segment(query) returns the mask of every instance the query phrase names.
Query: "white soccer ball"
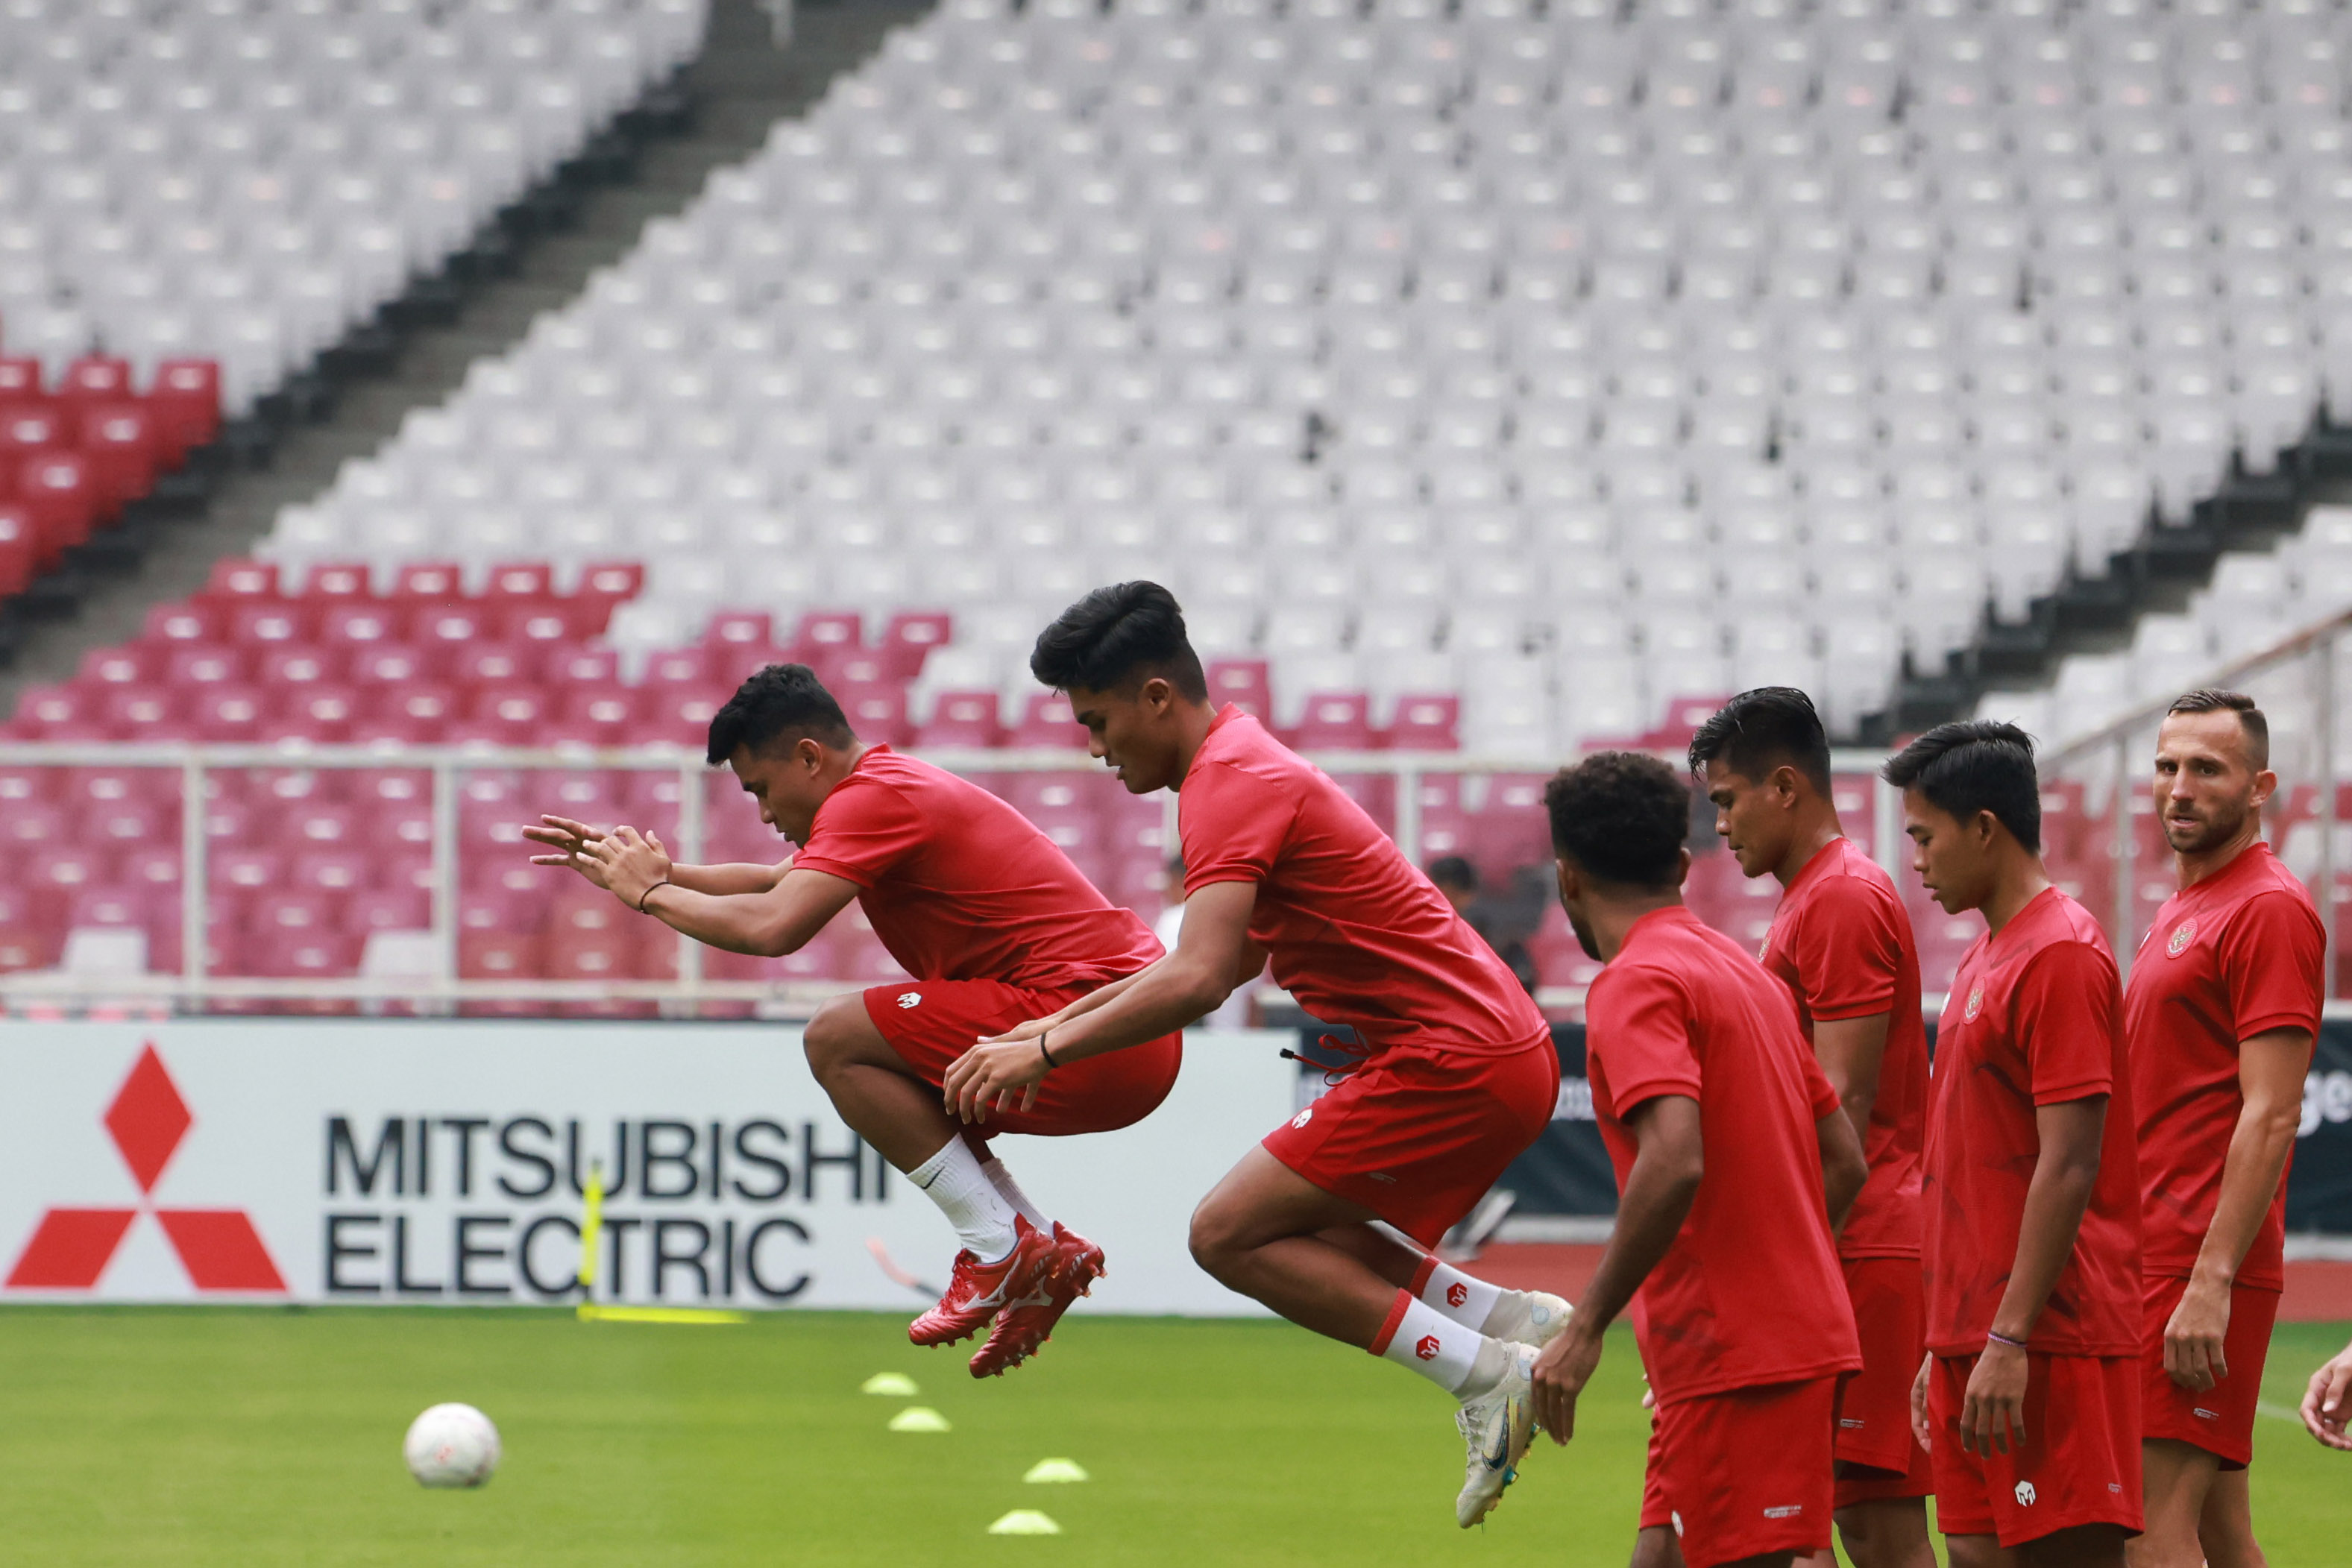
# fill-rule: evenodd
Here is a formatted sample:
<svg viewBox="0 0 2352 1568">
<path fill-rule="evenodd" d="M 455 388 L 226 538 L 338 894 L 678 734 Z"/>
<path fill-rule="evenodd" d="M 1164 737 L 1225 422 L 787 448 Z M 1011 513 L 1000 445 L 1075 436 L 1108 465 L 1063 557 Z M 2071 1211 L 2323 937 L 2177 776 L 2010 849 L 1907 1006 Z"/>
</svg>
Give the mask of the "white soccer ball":
<svg viewBox="0 0 2352 1568">
<path fill-rule="evenodd" d="M 500 1437 L 492 1422 L 478 1409 L 460 1402 L 432 1406 L 418 1416 L 408 1429 L 402 1449 L 408 1468 L 420 1484 L 433 1488 L 477 1487 L 486 1482 L 496 1469 L 501 1455 Z"/>
</svg>

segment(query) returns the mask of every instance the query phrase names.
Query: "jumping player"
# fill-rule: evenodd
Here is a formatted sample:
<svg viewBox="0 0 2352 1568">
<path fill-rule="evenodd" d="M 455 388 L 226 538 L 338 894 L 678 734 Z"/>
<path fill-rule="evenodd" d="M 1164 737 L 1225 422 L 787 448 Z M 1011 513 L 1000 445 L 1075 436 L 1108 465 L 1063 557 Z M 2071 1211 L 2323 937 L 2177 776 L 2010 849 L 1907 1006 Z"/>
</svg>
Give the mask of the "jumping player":
<svg viewBox="0 0 2352 1568">
<path fill-rule="evenodd" d="M 1688 750 L 1689 768 L 1717 809 L 1716 827 L 1747 877 L 1775 876 L 1785 890 L 1760 955 L 1765 967 L 1789 986 L 1801 1026 L 1864 1147 L 1870 1176 L 1838 1237 L 1838 1255 L 1863 1343 L 1864 1370 L 1840 1385 L 1836 1430 L 1836 1524 L 1854 1568 L 1935 1568 L 1924 1500 L 1933 1491 L 1929 1459 L 1909 1432 L 1909 1390 L 1924 1354 L 1925 1304 L 1920 1260 L 1920 1188 L 1928 1068 L 1918 963 L 1910 921 L 1891 877 L 1844 835 L 1832 794 L 1829 740 L 1811 698 L 1791 687 L 1765 687 L 1741 694 L 1701 726 Z"/>
<path fill-rule="evenodd" d="M 988 1128 L 962 1126 L 941 1108 L 945 1068 L 978 1035 L 998 1031 L 1149 966 L 1162 951 L 1139 917 L 1108 903 L 1040 830 L 988 791 L 929 765 L 857 740 L 837 703 L 805 665 L 770 665 L 750 677 L 710 722 L 708 761 L 730 766 L 767 821 L 801 850 L 777 865 L 674 865 L 657 841 L 624 826 L 608 834 L 558 816 L 526 835 L 556 851 L 533 863 L 572 868 L 629 905 L 714 948 L 772 956 L 797 951 L 855 899 L 911 981 L 829 999 L 805 1027 L 804 1047 L 812 1070 L 847 1124 L 937 1203 L 961 1241 L 944 1296 L 908 1328 L 917 1344 L 951 1343 L 994 1324 L 970 1366 L 974 1376 L 998 1375 L 1034 1354 L 1070 1303 L 1103 1271 L 1102 1251 L 1040 1213 L 986 1146 L 992 1131 L 1068 1135 L 1125 1127 L 1150 1113 L 1171 1090 L 1181 1062 L 1181 1037 L 1165 1030 L 1129 1054 L 1073 1069 Z"/>
<path fill-rule="evenodd" d="M 1157 583 L 1130 582 L 1090 592 L 1040 635 L 1031 664 L 1037 679 L 1067 694 L 1092 742 L 1131 793 L 1178 788 L 1186 902 L 1179 944 L 1164 960 L 974 1049 L 947 1074 L 949 1096 L 967 1118 L 1037 1092 L 1071 1066 L 1145 1043 L 1210 1011 L 1265 965 L 1314 1018 L 1353 1030 L 1363 1064 L 1245 1156 L 1198 1206 L 1190 1231 L 1192 1254 L 1211 1276 L 1301 1325 L 1412 1368 L 1454 1396 L 1469 1452 L 1456 1520 L 1465 1528 L 1486 1515 L 1513 1475 L 1530 1437 L 1528 1372 L 1538 1346 L 1568 1318 L 1567 1303 L 1535 1293 L 1505 1291 L 1437 1262 L 1429 1251 L 1547 1124 L 1556 1105 L 1559 1066 L 1547 1023 L 1501 961 L 1377 825 L 1327 778 L 1233 706 L 1215 709 L 1175 599 Z M 1381 1219 L 1419 1246 L 1374 1228 Z"/>
<path fill-rule="evenodd" d="M 1990 1568 L 2011 1560 L 2036 1568 L 2123 1564 L 2126 1537 L 2140 1531 L 2139 1199 L 2116 969 L 2095 921 L 2048 879 L 2040 857 L 2040 795 L 2029 737 L 2011 725 L 1960 721 L 1928 730 L 1886 763 L 1882 776 L 1902 789 L 1905 824 L 1925 886 L 1947 912 L 1981 911 L 1989 929 L 1964 954 L 1940 1021 L 1925 1153 L 1924 1202 L 1928 1350 L 1913 1387 L 1914 1427 L 1931 1451 L 1938 1513 L 1954 1568 Z"/>
<path fill-rule="evenodd" d="M 1587 994 L 1588 1071 L 1597 1118 L 1622 1193 L 1615 1228 L 1576 1315 L 1538 1358 L 1533 1375 L 1538 1421 L 1560 1444 L 1572 1437 L 1576 1401 L 1597 1366 L 1607 1324 L 1630 1305 L 1656 1406 L 1643 1511 L 1693 1568 L 1778 1568 L 1830 1544 L 1836 1381 L 1863 1364 L 1832 1235 L 1866 1181 L 1862 1142 L 1801 1035 L 1786 988 L 1682 904 L 1681 886 L 1688 870 L 1688 789 L 1666 764 L 1641 754 L 1607 751 L 1559 773 L 1547 789 L 1559 895 L 1580 945 L 1605 966 Z"/>
<path fill-rule="evenodd" d="M 2268 721 L 2250 696 L 2200 689 L 2176 699 L 2157 735 L 2154 798 L 2180 883 L 2140 946 L 2126 992 L 2125 1019 L 2137 1126 L 2145 1291 L 2141 1334 L 2146 1532 L 2129 1550 L 2134 1568 L 2249 1567 L 2263 1561 L 2252 1532 L 2248 1473 L 2261 1378 L 2283 1288 L 2284 1180 L 2295 1140 L 2324 994 L 2325 932 L 2310 894 L 2260 839 L 2260 812 L 2277 785 L 2268 767 Z"/>
</svg>

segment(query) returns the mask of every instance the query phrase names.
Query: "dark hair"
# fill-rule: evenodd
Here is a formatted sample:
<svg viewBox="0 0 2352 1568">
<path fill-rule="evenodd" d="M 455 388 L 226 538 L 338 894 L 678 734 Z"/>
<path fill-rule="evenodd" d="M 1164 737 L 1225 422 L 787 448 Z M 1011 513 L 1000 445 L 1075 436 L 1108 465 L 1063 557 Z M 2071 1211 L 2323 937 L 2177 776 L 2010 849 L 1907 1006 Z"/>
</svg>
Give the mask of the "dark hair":
<svg viewBox="0 0 2352 1568">
<path fill-rule="evenodd" d="M 1695 777 L 1717 761 L 1748 778 L 1759 780 L 1781 765 L 1791 765 L 1825 795 L 1832 787 L 1830 747 L 1822 722 L 1808 694 L 1789 686 L 1767 686 L 1740 693 L 1710 716 L 1697 730 L 1687 750 L 1688 768 Z"/>
<path fill-rule="evenodd" d="M 1650 889 L 1671 888 L 1678 883 L 1679 854 L 1687 841 L 1690 818 L 1690 787 L 1669 765 L 1646 753 L 1607 751 L 1594 754 L 1552 777 L 1544 792 L 1555 851 L 1602 882 Z"/>
<path fill-rule="evenodd" d="M 797 664 L 768 664 L 747 678 L 710 721 L 706 760 L 712 766 L 725 764 L 740 748 L 757 754 L 811 737 L 831 746 L 846 746 L 856 739 L 842 708 L 808 665 Z"/>
<path fill-rule="evenodd" d="M 1990 811 L 2027 850 L 2039 852 L 2041 846 L 2041 801 L 2031 737 L 2014 725 L 1983 720 L 1948 722 L 1925 732 L 1883 766 L 1882 778 L 1900 789 L 1917 789 L 1929 804 L 1965 822 L 1980 811 Z"/>
<path fill-rule="evenodd" d="M 1467 858 L 1458 855 L 1448 855 L 1433 861 L 1426 869 L 1426 873 L 1432 883 L 1440 886 L 1460 887 L 1475 893 L 1479 889 L 1480 880 L 1475 867 Z"/>
<path fill-rule="evenodd" d="M 1181 611 L 1171 592 L 1155 582 L 1137 580 L 1094 590 L 1066 610 L 1037 637 L 1029 665 L 1039 683 L 1064 692 L 1078 688 L 1108 692 L 1127 689 L 1154 676 L 1165 678 L 1186 698 L 1204 702 L 1209 693 L 1201 661 L 1189 642 Z"/>
<path fill-rule="evenodd" d="M 2258 773 L 2268 767 L 2270 737 L 2267 718 L 2252 697 L 2244 694 L 2210 688 L 2200 688 L 2181 695 L 2168 706 L 2168 715 L 2190 715 L 2230 710 L 2238 714 L 2244 733 L 2249 760 Z"/>
</svg>

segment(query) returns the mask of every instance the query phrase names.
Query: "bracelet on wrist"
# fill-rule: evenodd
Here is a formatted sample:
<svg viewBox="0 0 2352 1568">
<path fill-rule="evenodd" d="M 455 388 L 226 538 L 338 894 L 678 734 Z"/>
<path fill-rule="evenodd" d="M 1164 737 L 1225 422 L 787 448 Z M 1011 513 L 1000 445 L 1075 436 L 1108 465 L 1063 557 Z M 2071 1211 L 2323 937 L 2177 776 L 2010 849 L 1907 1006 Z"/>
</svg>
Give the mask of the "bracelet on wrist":
<svg viewBox="0 0 2352 1568">
<path fill-rule="evenodd" d="M 2009 1337 L 1989 1329 L 1987 1336 L 1988 1342 L 2022 1350 L 2028 1349 L 2027 1341 Z"/>
<path fill-rule="evenodd" d="M 658 886 L 669 884 L 669 878 L 666 875 L 649 886 L 641 895 L 637 909 L 640 914 L 647 913 L 646 904 L 652 892 L 657 890 Z"/>
<path fill-rule="evenodd" d="M 1058 1067 L 1059 1063 L 1052 1055 L 1046 1042 L 1050 1035 L 1050 1030 L 1046 1030 L 1038 1036 L 1038 1046 L 1040 1053 L 1049 1071 Z"/>
</svg>

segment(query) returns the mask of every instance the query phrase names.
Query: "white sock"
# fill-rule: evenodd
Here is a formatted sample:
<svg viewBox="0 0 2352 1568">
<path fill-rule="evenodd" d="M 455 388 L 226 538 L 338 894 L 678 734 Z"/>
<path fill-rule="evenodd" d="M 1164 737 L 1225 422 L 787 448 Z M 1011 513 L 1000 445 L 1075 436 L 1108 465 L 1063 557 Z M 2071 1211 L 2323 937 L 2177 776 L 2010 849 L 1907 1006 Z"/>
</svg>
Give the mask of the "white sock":
<svg viewBox="0 0 2352 1568">
<path fill-rule="evenodd" d="M 1415 1292 L 1419 1299 L 1454 1321 L 1484 1332 L 1486 1322 L 1498 1301 L 1506 1294 L 1502 1288 L 1469 1276 L 1433 1257 L 1423 1264 Z"/>
<path fill-rule="evenodd" d="M 1371 1347 L 1372 1353 L 1415 1371 L 1457 1396 L 1470 1385 L 1482 1360 L 1489 1364 L 1488 1382 L 1497 1375 L 1503 1364 L 1498 1344 L 1492 1355 L 1481 1354 L 1493 1343 L 1478 1332 L 1445 1315 L 1407 1291 L 1400 1290 L 1395 1305 Z"/>
<path fill-rule="evenodd" d="M 954 1228 L 963 1247 L 982 1262 L 993 1262 L 1008 1254 L 1016 1243 L 1015 1210 L 982 1169 L 979 1160 L 959 1134 L 920 1166 L 908 1173 L 909 1179 L 930 1197 Z"/>
<path fill-rule="evenodd" d="M 1052 1223 L 1023 1190 L 1001 1160 L 992 1155 L 982 1163 L 982 1168 L 1000 1195 L 1036 1230 L 1050 1235 Z"/>
</svg>

